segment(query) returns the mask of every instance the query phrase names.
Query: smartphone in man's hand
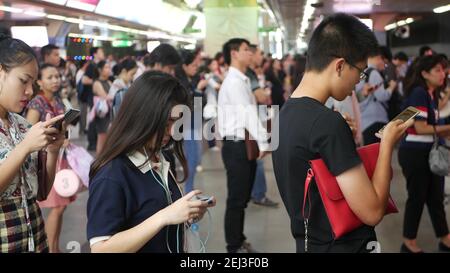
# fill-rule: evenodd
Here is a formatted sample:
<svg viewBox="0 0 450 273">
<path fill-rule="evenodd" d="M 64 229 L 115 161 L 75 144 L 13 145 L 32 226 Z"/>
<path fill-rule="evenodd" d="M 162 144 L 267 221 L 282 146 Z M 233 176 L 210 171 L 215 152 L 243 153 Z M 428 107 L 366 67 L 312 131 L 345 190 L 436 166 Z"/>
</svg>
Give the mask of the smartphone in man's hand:
<svg viewBox="0 0 450 273">
<path fill-rule="evenodd" d="M 392 121 L 399 120 L 399 119 L 405 122 L 411 119 L 412 119 L 420 113 L 420 109 L 419 111 L 417 108 L 410 106 L 404 110 L 394 118 L 393 119 Z M 386 125 L 381 129 L 379 130 L 377 134 L 381 136 L 383 131 L 386 126 Z"/>
</svg>

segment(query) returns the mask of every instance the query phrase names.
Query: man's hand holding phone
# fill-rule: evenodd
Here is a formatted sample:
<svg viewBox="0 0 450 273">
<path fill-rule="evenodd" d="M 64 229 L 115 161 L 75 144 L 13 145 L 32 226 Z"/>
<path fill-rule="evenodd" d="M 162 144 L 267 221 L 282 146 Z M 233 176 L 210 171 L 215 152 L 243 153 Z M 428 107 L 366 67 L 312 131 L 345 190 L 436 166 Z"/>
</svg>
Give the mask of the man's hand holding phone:
<svg viewBox="0 0 450 273">
<path fill-rule="evenodd" d="M 405 122 L 401 120 L 394 120 L 390 122 L 385 126 L 383 131 L 380 133 L 382 134 L 378 133 L 375 135 L 380 138 L 381 138 L 381 143 L 385 143 L 391 147 L 393 147 L 401 138 L 409 127 L 413 126 L 415 120 L 411 119 L 406 121 Z"/>
<path fill-rule="evenodd" d="M 414 107 L 410 106 L 403 111 L 398 115 L 378 132 L 375 135 L 379 138 L 390 143 L 395 144 L 405 132 L 407 128 L 411 127 L 414 123 L 414 117 L 418 115 L 420 111 Z"/>
</svg>

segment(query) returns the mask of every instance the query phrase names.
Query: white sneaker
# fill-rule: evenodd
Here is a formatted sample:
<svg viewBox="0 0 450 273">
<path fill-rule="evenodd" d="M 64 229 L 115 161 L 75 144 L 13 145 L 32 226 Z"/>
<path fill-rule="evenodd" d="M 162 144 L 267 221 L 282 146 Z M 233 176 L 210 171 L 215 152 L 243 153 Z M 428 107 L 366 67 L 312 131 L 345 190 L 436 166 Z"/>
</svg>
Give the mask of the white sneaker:
<svg viewBox="0 0 450 273">
<path fill-rule="evenodd" d="M 197 173 L 198 172 L 202 172 L 203 170 L 202 166 L 200 165 L 199 164 L 196 168 Z"/>
<path fill-rule="evenodd" d="M 216 146 L 215 146 L 211 148 L 210 149 L 210 150 L 216 152 L 220 151 L 220 148 Z"/>
</svg>

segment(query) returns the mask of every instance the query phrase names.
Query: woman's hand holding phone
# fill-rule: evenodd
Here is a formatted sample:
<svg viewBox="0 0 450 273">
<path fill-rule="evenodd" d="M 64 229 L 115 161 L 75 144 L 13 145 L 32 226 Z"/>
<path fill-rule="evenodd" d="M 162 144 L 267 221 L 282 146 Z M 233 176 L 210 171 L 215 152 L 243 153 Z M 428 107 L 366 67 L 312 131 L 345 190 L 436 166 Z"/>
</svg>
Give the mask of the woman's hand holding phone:
<svg viewBox="0 0 450 273">
<path fill-rule="evenodd" d="M 41 150 L 50 146 L 50 148 L 55 148 L 57 145 L 62 146 L 59 143 L 61 132 L 56 129 L 52 127 L 57 121 L 62 120 L 64 116 L 62 115 L 52 118 L 49 117 L 51 116 L 47 114 L 46 121 L 37 123 L 30 128 L 24 139 L 22 143 L 26 148 L 28 153 L 30 153 Z"/>
<path fill-rule="evenodd" d="M 60 129 L 58 130 L 56 134 L 52 135 L 52 137 L 53 141 L 48 144 L 50 145 L 47 145 L 47 152 L 52 153 L 58 153 L 61 147 L 66 139 L 66 127 L 67 125 L 64 119 L 64 118 L 60 120 L 62 122 L 61 125 Z M 49 115 L 47 115 L 46 120 L 47 120 L 51 119 Z"/>
</svg>

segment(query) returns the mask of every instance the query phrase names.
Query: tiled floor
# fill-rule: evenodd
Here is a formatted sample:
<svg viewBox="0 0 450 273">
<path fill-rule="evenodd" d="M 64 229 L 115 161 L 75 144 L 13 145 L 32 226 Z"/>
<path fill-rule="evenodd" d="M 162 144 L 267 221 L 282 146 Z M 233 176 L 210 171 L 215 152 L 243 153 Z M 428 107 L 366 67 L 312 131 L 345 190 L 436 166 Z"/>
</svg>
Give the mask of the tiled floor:
<svg viewBox="0 0 450 273">
<path fill-rule="evenodd" d="M 280 198 L 272 170 L 271 157 L 266 157 L 265 162 L 265 170 L 268 183 L 268 196 L 281 203 L 278 208 L 269 208 L 251 204 L 246 209 L 245 233 L 248 239 L 257 250 L 264 252 L 284 253 L 295 252 L 295 243 L 291 236 L 289 219 Z M 205 152 L 202 161 L 203 171 L 197 174 L 195 183 L 196 187 L 202 190 L 205 194 L 217 196 L 217 205 L 210 210 L 212 220 L 210 224 L 207 215 L 200 223 L 200 236 L 205 238 L 209 226 L 211 226 L 211 233 L 207 245 L 207 252 L 225 252 L 224 230 L 223 225 L 226 195 L 226 179 L 220 152 L 210 151 Z M 406 198 L 405 182 L 397 162 L 395 154 L 394 159 L 394 178 L 392 182 L 391 193 L 401 213 L 387 216 L 376 229 L 382 252 L 398 252 L 402 241 L 402 231 L 403 215 Z M 90 252 L 86 239 L 86 211 L 87 191 L 79 194 L 77 200 L 68 207 L 65 214 L 61 238 L 61 250 L 68 252 L 79 251 L 84 252 Z M 437 243 L 426 208 L 423 215 L 418 237 L 418 241 L 425 251 L 432 252 L 437 251 Z M 447 217 L 449 219 L 450 205 L 446 205 Z M 450 192 L 450 181 L 446 181 L 447 192 Z M 77 143 L 85 144 L 83 140 Z"/>
</svg>

